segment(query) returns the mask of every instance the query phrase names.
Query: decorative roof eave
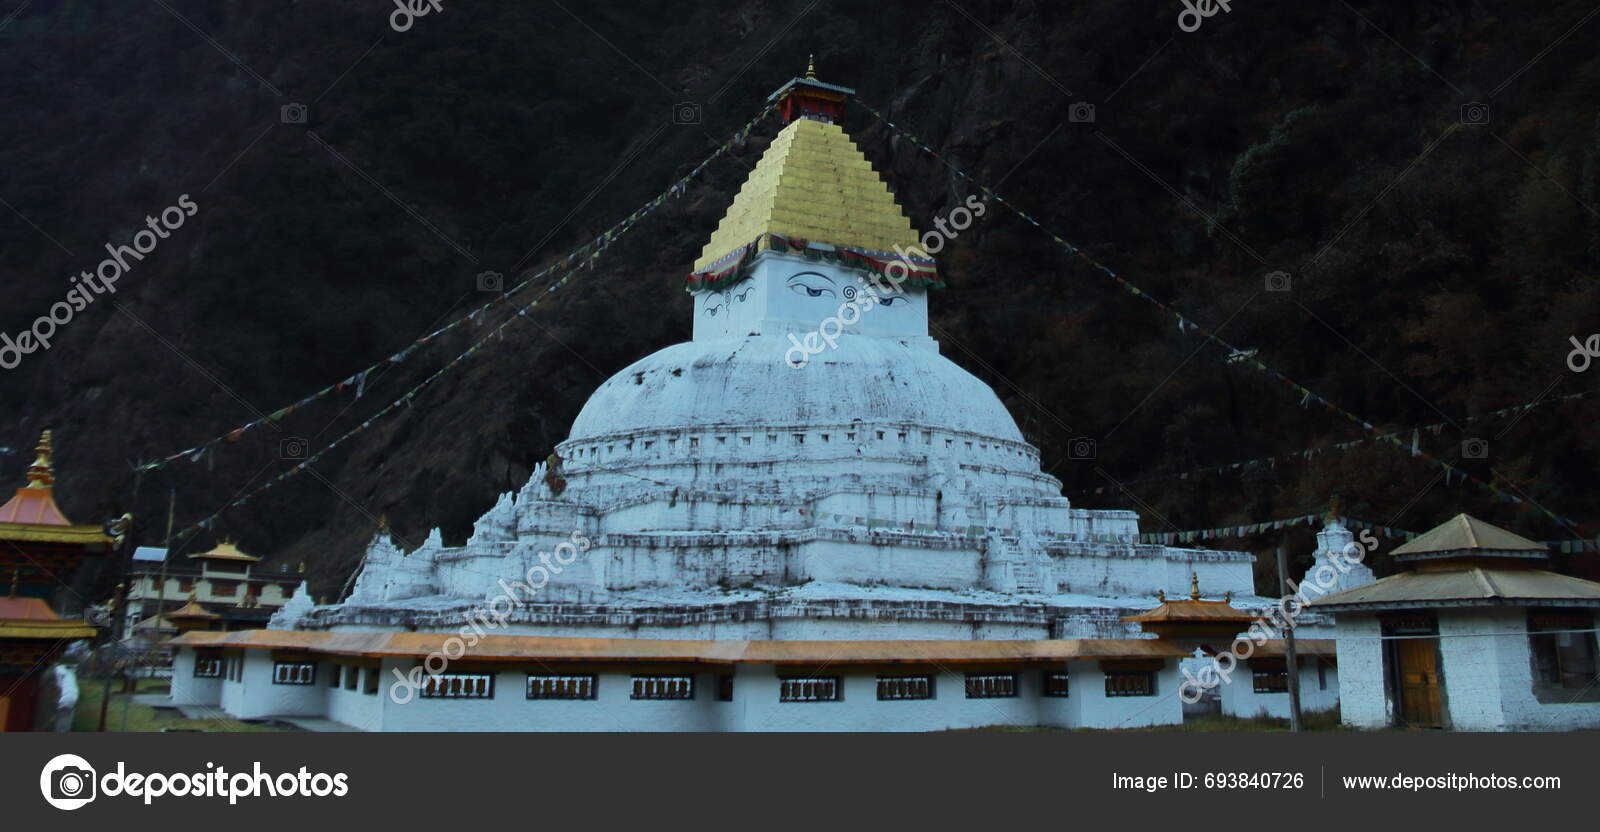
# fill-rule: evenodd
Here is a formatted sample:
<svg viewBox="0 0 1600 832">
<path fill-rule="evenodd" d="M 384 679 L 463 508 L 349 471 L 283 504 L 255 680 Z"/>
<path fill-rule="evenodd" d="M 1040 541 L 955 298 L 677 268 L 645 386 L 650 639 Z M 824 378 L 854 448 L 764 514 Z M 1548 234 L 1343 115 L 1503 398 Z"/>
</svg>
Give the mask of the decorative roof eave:
<svg viewBox="0 0 1600 832">
<path fill-rule="evenodd" d="M 880 278 L 894 284 L 896 276 L 889 273 L 890 264 L 899 263 L 907 273 L 898 283 L 904 288 L 921 289 L 943 288 L 946 284 L 939 278 L 934 261 L 856 247 L 832 245 L 773 233 L 763 233 L 758 238 L 719 258 L 700 270 L 688 275 L 686 290 L 690 292 L 715 291 L 737 284 L 749 276 L 755 265 L 756 256 L 762 252 L 795 253 L 810 260 L 828 262 L 847 269 L 873 275 L 874 283 Z"/>
<path fill-rule="evenodd" d="M 490 635 L 479 640 L 464 657 L 484 661 L 597 661 L 689 662 L 707 664 L 922 664 L 1024 662 L 1055 662 L 1103 659 L 1182 659 L 1190 653 L 1170 644 L 1151 639 L 978 640 L 828 641 L 743 641 Z M 189 647 L 301 650 L 332 655 L 374 657 L 423 657 L 442 649 L 450 633 L 247 630 L 228 632 L 190 632 L 169 643 Z"/>
<path fill-rule="evenodd" d="M 1539 606 L 1600 607 L 1600 583 L 1540 570 L 1522 568 L 1500 569 L 1478 566 L 1449 571 L 1405 572 L 1312 600 L 1308 606 L 1317 612 L 1340 612 L 1443 607 Z"/>
<path fill-rule="evenodd" d="M 0 639 L 29 640 L 58 640 L 88 638 L 94 637 L 99 629 L 80 620 L 36 621 L 16 621 L 0 620 Z"/>
<path fill-rule="evenodd" d="M 9 541 L 62 543 L 100 546 L 109 545 L 111 540 L 100 526 L 80 525 L 66 526 L 43 524 L 0 522 L 0 539 Z"/>
</svg>

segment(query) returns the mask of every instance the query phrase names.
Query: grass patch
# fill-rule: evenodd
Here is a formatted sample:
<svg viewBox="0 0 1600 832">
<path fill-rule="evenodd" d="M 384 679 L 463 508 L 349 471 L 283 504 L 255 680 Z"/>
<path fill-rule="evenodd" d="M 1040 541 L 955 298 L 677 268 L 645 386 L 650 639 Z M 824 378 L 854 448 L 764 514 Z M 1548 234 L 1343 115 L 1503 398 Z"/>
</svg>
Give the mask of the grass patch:
<svg viewBox="0 0 1600 832">
<path fill-rule="evenodd" d="M 159 732 L 166 730 L 221 732 L 272 732 L 284 730 L 271 724 L 239 721 L 230 718 L 214 719 L 186 719 L 175 708 L 156 708 L 133 701 L 131 694 L 121 692 L 122 682 L 114 679 L 106 722 L 106 732 Z M 101 708 L 105 693 L 105 680 L 79 677 L 79 699 L 74 713 L 73 732 L 94 732 L 98 730 Z M 161 679 L 139 679 L 136 686 L 136 694 L 167 693 L 170 689 L 169 682 Z"/>
</svg>

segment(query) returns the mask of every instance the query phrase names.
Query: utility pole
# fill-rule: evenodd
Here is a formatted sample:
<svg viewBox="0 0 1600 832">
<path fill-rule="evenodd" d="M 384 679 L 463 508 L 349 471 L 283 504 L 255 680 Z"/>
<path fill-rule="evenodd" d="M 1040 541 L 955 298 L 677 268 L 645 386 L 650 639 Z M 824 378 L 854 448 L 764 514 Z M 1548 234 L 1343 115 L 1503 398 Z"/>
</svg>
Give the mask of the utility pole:
<svg viewBox="0 0 1600 832">
<path fill-rule="evenodd" d="M 1283 636 L 1290 709 L 1291 731 L 1298 732 L 1302 731 L 1299 683 L 1299 666 L 1297 661 L 1293 620 L 1286 618 Z M 1290 595 L 1286 547 L 1279 545 L 1276 553 L 1277 567 L 1280 579 L 1280 596 L 1286 598 Z"/>
<path fill-rule="evenodd" d="M 161 629 L 161 623 L 166 612 L 164 592 L 167 581 L 167 573 L 168 561 L 172 553 L 172 538 L 175 510 L 175 486 L 169 491 L 169 509 L 165 539 L 165 547 L 159 572 L 159 581 L 157 593 L 156 622 L 156 637 L 160 639 Z"/>
</svg>

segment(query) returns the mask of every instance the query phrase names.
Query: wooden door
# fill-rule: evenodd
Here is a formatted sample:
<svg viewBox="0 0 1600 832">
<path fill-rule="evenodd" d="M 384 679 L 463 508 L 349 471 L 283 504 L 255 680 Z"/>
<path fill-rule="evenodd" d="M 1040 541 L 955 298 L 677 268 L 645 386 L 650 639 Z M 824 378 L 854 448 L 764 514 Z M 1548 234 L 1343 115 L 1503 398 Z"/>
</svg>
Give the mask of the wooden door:
<svg viewBox="0 0 1600 832">
<path fill-rule="evenodd" d="M 1395 641 L 1395 654 L 1397 662 L 1397 675 L 1400 686 L 1400 722 L 1412 727 L 1442 728 L 1440 679 L 1437 664 L 1437 638 L 1406 638 Z"/>
<path fill-rule="evenodd" d="M 10 704 L 11 701 L 9 696 L 0 697 L 0 732 L 6 732 L 8 723 Z"/>
</svg>

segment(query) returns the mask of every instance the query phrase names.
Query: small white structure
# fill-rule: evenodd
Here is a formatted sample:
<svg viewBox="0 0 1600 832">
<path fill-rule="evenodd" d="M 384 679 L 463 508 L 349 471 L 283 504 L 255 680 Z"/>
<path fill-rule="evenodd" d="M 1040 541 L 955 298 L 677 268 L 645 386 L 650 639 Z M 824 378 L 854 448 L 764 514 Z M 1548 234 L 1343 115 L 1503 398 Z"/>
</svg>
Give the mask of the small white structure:
<svg viewBox="0 0 1600 832">
<path fill-rule="evenodd" d="M 1439 727 L 1473 731 L 1548 730 L 1600 727 L 1600 681 L 1596 675 L 1596 610 L 1600 608 L 1600 584 L 1540 570 L 1548 547 L 1462 514 L 1394 550 L 1395 558 L 1412 566 L 1409 571 L 1316 599 L 1311 609 L 1336 615 L 1342 720 L 1348 725 L 1369 728 L 1390 726 Z"/>
</svg>

